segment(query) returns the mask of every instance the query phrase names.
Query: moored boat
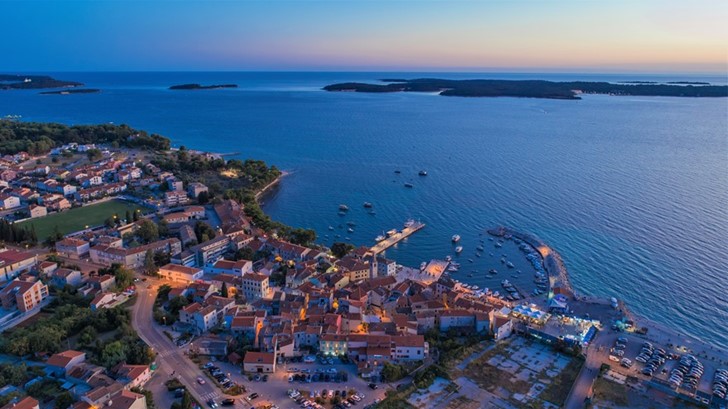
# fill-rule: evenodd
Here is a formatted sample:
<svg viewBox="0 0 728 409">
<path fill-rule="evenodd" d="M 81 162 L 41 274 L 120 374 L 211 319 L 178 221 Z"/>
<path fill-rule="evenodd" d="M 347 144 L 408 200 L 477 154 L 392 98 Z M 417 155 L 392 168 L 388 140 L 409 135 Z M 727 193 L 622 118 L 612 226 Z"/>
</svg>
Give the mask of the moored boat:
<svg viewBox="0 0 728 409">
<path fill-rule="evenodd" d="M 461 253 L 463 251 L 463 247 L 462 246 L 458 246 L 455 248 L 455 252 L 457 253 Z"/>
<path fill-rule="evenodd" d="M 460 241 L 461 237 L 460 235 L 456 234 L 452 236 L 451 241 L 454 243 L 456 243 Z"/>
</svg>

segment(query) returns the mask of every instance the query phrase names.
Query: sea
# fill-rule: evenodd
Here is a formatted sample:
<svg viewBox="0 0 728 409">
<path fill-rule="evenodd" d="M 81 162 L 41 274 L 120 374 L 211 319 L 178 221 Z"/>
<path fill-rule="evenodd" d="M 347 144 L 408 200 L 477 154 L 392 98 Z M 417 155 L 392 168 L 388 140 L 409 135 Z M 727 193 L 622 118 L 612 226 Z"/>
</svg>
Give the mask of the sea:
<svg viewBox="0 0 728 409">
<path fill-rule="evenodd" d="M 275 219 L 294 226 L 316 229 L 321 245 L 346 240 L 356 246 L 374 244 L 375 237 L 414 218 L 427 226 L 385 253 L 387 257 L 408 266 L 454 254 L 451 236 L 460 234 L 459 280 L 482 287 L 497 286 L 484 275 L 491 267 L 499 270 L 497 282 L 529 267 L 515 247 L 496 248 L 483 231 L 500 224 L 544 238 L 562 256 L 578 294 L 623 298 L 634 312 L 728 351 L 728 135 L 728 98 L 687 98 L 586 95 L 580 100 L 445 97 L 429 93 L 397 93 L 393 94 L 331 93 L 320 90 L 327 84 L 351 81 L 376 81 L 383 78 L 478 78 L 607 81 L 702 81 L 726 85 L 726 76 L 544 73 L 212 72 L 63 73 L 49 73 L 56 78 L 82 82 L 101 93 L 69 95 L 41 95 L 36 91 L 0 91 L 0 116 L 19 115 L 26 121 L 51 121 L 69 124 L 122 123 L 169 137 L 175 146 L 231 154 L 229 157 L 262 159 L 289 173 L 264 199 L 264 210 Z M 171 91 L 169 85 L 238 83 L 238 89 Z M 514 259 L 515 269 L 504 268 L 502 258 Z M 351 208 L 343 217 L 337 213 L 340 203 Z M 362 206 L 371 201 L 371 212 Z"/>
</svg>

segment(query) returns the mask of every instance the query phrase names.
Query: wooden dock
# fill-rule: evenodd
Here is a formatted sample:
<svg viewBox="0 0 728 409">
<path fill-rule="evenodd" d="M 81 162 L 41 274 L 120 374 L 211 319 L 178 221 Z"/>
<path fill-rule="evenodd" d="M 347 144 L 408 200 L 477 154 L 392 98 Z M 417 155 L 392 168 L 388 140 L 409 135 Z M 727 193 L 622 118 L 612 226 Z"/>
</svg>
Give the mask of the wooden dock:
<svg viewBox="0 0 728 409">
<path fill-rule="evenodd" d="M 390 247 L 405 239 L 414 233 L 425 227 L 424 223 L 417 221 L 410 226 L 405 228 L 400 232 L 398 232 L 388 237 L 384 240 L 379 242 L 369 249 L 375 255 L 384 251 Z"/>
</svg>

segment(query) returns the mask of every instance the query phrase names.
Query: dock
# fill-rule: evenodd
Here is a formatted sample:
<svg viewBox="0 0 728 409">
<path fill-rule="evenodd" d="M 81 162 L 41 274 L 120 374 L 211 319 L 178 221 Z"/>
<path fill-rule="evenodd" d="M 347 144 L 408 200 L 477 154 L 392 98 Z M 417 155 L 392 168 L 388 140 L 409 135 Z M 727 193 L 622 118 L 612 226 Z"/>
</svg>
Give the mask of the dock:
<svg viewBox="0 0 728 409">
<path fill-rule="evenodd" d="M 414 233 L 425 227 L 424 223 L 418 221 L 414 221 L 411 225 L 392 235 L 374 245 L 370 250 L 375 255 L 380 253 L 392 246 L 405 239 Z"/>
</svg>

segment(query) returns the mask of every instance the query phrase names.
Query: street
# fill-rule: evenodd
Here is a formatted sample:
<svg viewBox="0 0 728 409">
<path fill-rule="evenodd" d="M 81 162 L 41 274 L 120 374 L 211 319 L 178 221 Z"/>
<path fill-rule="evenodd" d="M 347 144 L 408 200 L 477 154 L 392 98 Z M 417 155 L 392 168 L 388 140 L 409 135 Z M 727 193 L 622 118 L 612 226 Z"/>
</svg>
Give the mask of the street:
<svg viewBox="0 0 728 409">
<path fill-rule="evenodd" d="M 153 319 L 152 311 L 155 298 L 157 294 L 158 284 L 149 280 L 148 285 L 141 285 L 137 286 L 138 296 L 133 309 L 132 325 L 139 335 L 157 354 L 156 362 L 158 366 L 155 377 L 160 378 L 162 383 L 171 378 L 172 373 L 185 385 L 190 393 L 202 406 L 210 399 L 218 401 L 223 397 L 221 392 L 202 372 L 198 367 L 185 356 L 184 351 L 175 345 L 163 332 Z M 155 400 L 161 408 L 165 408 L 164 399 L 155 395 Z M 198 376 L 206 380 L 206 384 L 200 385 L 197 381 Z"/>
</svg>

